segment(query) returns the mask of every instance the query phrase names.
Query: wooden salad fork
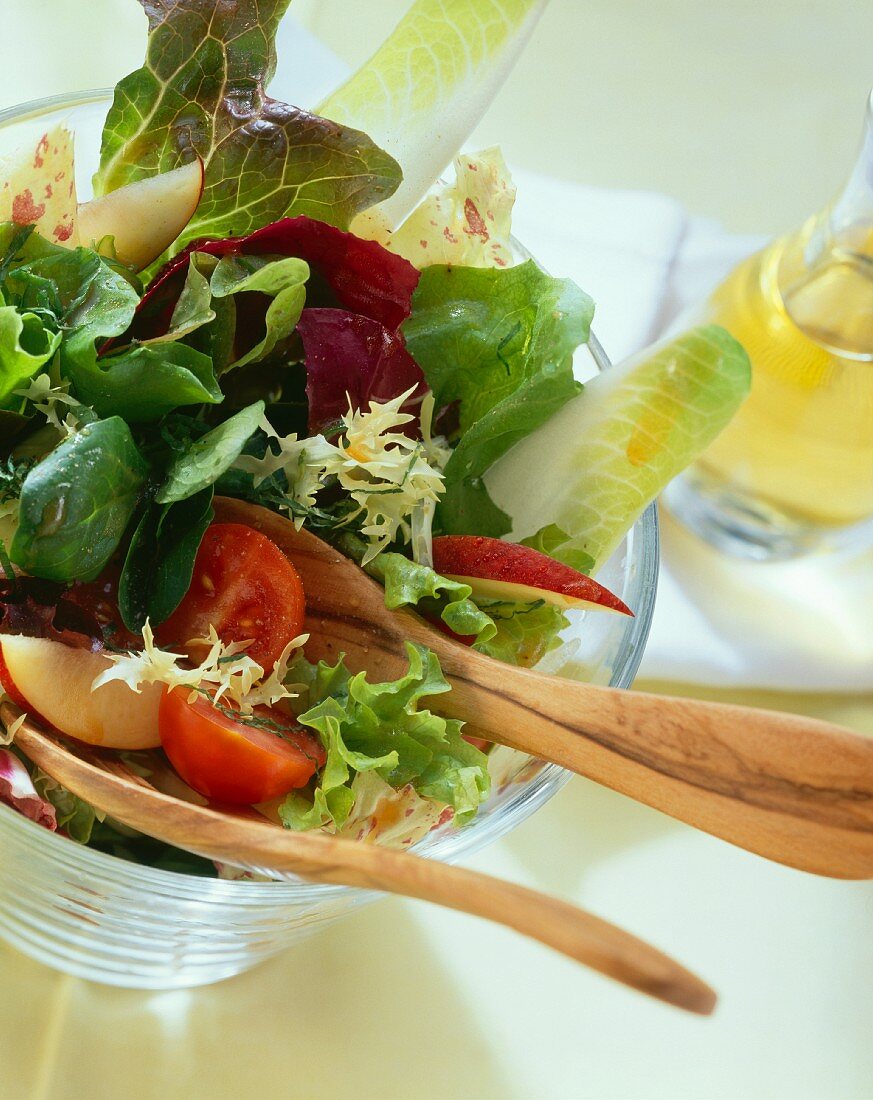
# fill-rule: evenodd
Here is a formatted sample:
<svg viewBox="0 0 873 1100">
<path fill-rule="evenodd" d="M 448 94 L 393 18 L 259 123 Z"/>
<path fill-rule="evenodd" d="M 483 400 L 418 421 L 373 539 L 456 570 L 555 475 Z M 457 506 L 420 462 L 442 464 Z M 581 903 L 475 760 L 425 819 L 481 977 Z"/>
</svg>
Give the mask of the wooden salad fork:
<svg viewBox="0 0 873 1100">
<path fill-rule="evenodd" d="M 793 867 L 828 876 L 859 879 L 873 877 L 873 739 L 816 719 L 779 712 L 627 691 L 550 676 L 495 661 L 446 636 L 411 611 L 386 609 L 383 589 L 356 564 L 316 536 L 271 511 L 234 499 L 216 499 L 217 520 L 243 523 L 261 530 L 290 557 L 302 578 L 307 600 L 308 658 L 335 661 L 343 653 L 352 671 L 366 670 L 372 680 L 394 680 L 406 672 L 405 640 L 425 644 L 436 653 L 452 690 L 438 698 L 439 713 L 467 721 L 469 728 L 486 738 L 558 764 L 745 849 Z"/>
<path fill-rule="evenodd" d="M 634 936 L 569 903 L 525 887 L 470 870 L 372 844 L 315 833 L 292 832 L 257 816 L 193 804 L 156 790 L 144 777 L 134 773 L 114 754 L 104 754 L 82 745 L 73 753 L 27 718 L 16 733 L 15 745 L 47 774 L 101 811 L 146 834 L 205 857 L 282 878 L 301 876 L 310 881 L 377 890 L 424 900 L 491 920 L 531 937 L 621 983 L 689 1012 L 708 1016 L 714 1009 L 717 995 L 706 983 L 668 956 Z M 21 714 L 18 708 L 6 702 L 0 706 L 0 716 L 7 725 Z"/>
</svg>

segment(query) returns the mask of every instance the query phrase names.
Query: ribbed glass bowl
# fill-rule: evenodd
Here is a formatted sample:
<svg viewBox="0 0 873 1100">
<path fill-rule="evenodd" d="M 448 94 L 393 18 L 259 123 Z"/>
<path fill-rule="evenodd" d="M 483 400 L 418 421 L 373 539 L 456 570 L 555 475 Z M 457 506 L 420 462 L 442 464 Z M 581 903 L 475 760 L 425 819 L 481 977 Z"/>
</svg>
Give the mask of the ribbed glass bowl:
<svg viewBox="0 0 873 1100">
<path fill-rule="evenodd" d="M 217 982 L 262 962 L 350 910 L 379 896 L 359 889 L 292 882 L 223 881 L 155 870 L 87 849 L 0 805 L 0 933 L 9 943 L 42 962 L 81 977 L 118 986 L 165 990 Z M 574 612 L 569 635 L 579 639 L 572 666 L 560 674 L 627 688 L 636 674 L 646 641 L 654 605 L 658 560 L 658 529 L 654 505 L 647 510 L 597 577 L 632 608 L 636 617 Z M 472 823 L 460 830 L 447 826 L 432 832 L 415 847 L 418 854 L 453 862 L 497 840 L 545 804 L 571 776 L 564 770 L 498 746 L 491 755 L 493 794 Z M 78 195 L 87 197 L 110 93 L 101 91 L 37 101 L 0 113 L 0 156 L 30 141 L 32 149 L 45 129 L 62 121 L 75 132 Z M 609 365 L 595 339 L 576 364 L 581 378 Z"/>
</svg>

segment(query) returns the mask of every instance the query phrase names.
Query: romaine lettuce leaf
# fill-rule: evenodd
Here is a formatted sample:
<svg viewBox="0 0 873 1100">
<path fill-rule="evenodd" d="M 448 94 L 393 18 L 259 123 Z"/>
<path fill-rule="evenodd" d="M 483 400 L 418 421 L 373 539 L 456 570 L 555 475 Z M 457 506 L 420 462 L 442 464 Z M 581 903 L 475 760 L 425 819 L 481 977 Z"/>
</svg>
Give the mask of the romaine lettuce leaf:
<svg viewBox="0 0 873 1100">
<path fill-rule="evenodd" d="M 145 64 L 119 82 L 104 128 L 100 167 L 93 181 L 96 196 L 135 180 L 169 170 L 199 155 L 205 162 L 204 190 L 199 206 L 173 250 L 198 237 L 246 233 L 290 213 L 311 215 L 344 228 L 358 212 L 391 196 L 402 178 L 398 164 L 364 134 L 269 98 L 264 91 L 276 69 L 275 33 L 289 0 L 241 0 L 217 4 L 212 0 L 141 0 L 149 19 L 149 33 Z"/>
<path fill-rule="evenodd" d="M 423 698 L 450 690 L 435 655 L 425 647 L 407 643 L 408 674 L 394 682 L 369 685 L 364 672 L 351 676 L 341 660 L 336 666 L 297 664 L 290 671 L 290 681 L 303 678 L 308 708 L 298 715 L 298 722 L 319 731 L 327 751 L 327 762 L 311 798 L 295 793 L 288 797 L 279 812 L 288 828 L 303 829 L 329 824 L 340 828 L 351 811 L 355 797 L 351 785 L 355 775 L 372 770 L 397 790 L 411 783 L 418 793 L 453 807 L 458 824 L 470 819 L 490 789 L 486 757 L 461 737 L 461 723 L 419 708 Z"/>
</svg>

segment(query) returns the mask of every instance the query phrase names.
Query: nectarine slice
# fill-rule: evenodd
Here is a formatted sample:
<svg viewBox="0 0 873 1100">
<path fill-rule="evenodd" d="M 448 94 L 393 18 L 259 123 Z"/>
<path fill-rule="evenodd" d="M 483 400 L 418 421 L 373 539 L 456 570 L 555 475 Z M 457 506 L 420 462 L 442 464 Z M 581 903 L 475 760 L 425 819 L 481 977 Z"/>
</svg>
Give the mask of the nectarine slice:
<svg viewBox="0 0 873 1100">
<path fill-rule="evenodd" d="M 77 226 L 79 239 L 85 246 L 95 246 L 106 236 L 113 236 L 117 258 L 123 263 L 139 271 L 158 257 L 179 235 L 191 219 L 202 194 L 204 173 L 203 162 L 197 159 L 174 170 L 128 184 L 78 207 Z"/>
<path fill-rule="evenodd" d="M 532 548 L 490 537 L 473 535 L 439 536 L 433 539 L 433 566 L 436 572 L 450 579 L 468 584 L 472 588 L 474 596 L 516 602 L 547 601 L 563 609 L 571 608 L 605 610 L 628 615 L 633 614 L 622 600 L 592 578 Z"/>
<path fill-rule="evenodd" d="M 0 642 L 5 669 L 14 684 L 6 686 L 11 697 L 25 701 L 28 709 L 66 735 L 95 746 L 123 750 L 152 748 L 160 744 L 158 729 L 158 707 L 163 690 L 161 684 L 147 684 L 137 694 L 123 682 L 113 681 L 92 691 L 91 686 L 95 678 L 112 663 L 105 655 L 71 647 L 46 639 L 3 635 Z"/>
</svg>

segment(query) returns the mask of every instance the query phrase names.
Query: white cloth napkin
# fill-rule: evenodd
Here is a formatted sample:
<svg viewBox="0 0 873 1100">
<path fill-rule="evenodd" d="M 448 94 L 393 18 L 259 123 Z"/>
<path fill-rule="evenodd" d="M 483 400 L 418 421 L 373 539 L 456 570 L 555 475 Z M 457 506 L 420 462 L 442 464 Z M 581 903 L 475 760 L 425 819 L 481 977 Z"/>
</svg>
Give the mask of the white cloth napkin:
<svg viewBox="0 0 873 1100">
<path fill-rule="evenodd" d="M 872 691 L 873 682 L 873 553 L 857 559 L 818 558 L 787 564 L 759 565 L 723 557 L 664 515 L 663 520 L 663 561 L 655 619 L 640 675 L 649 679 L 728 686 L 815 691 Z M 730 236 L 712 221 L 688 217 L 676 199 L 648 192 L 587 187 L 515 169 L 518 196 L 513 228 L 517 237 L 550 273 L 572 277 L 596 300 L 595 331 L 614 362 L 646 345 L 667 330 L 688 306 L 700 301 L 739 259 L 761 245 L 761 238 Z M 306 30 L 287 18 L 279 29 L 279 66 L 271 94 L 302 105 L 313 105 L 346 76 L 347 67 Z"/>
</svg>

